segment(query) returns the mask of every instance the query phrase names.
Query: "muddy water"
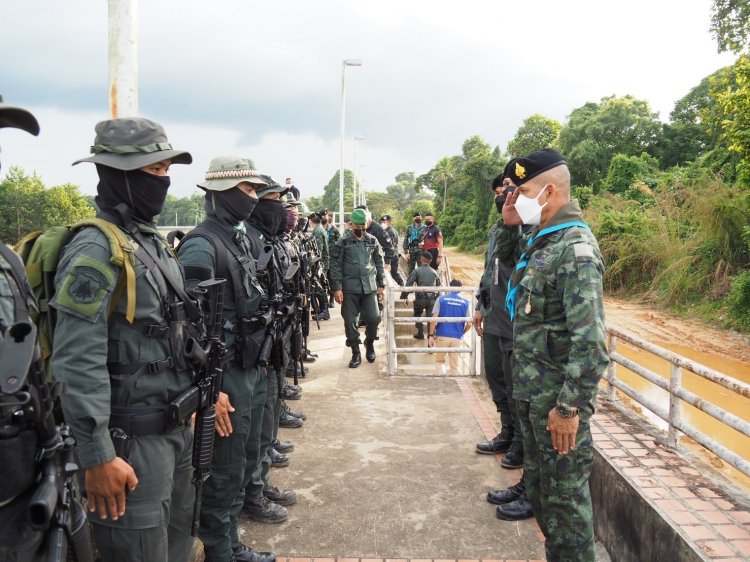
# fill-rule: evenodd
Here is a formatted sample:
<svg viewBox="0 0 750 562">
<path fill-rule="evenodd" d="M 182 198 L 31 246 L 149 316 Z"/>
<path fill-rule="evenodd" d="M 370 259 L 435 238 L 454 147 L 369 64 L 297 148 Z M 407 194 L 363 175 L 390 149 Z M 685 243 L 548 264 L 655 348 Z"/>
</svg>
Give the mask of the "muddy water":
<svg viewBox="0 0 750 562">
<path fill-rule="evenodd" d="M 688 371 L 683 368 L 682 383 L 684 388 L 742 419 L 750 422 L 750 400 Z M 681 407 L 683 419 L 699 430 L 746 459 L 750 458 L 750 439 L 703 412 L 683 402 Z M 655 341 L 654 344 L 744 382 L 750 382 L 750 363 L 699 352 L 687 346 Z M 619 340 L 616 349 L 622 355 L 657 374 L 668 381 L 670 376 L 670 366 L 669 362 Z M 633 388 L 646 395 L 668 410 L 669 406 L 669 393 L 618 364 L 617 369 L 617 377 Z M 712 457 L 708 458 L 714 466 L 744 486 L 750 489 L 750 478 L 746 477 L 730 466 Z M 659 427 L 666 430 L 667 424 L 654 414 L 647 412 L 644 407 L 643 415 Z"/>
</svg>

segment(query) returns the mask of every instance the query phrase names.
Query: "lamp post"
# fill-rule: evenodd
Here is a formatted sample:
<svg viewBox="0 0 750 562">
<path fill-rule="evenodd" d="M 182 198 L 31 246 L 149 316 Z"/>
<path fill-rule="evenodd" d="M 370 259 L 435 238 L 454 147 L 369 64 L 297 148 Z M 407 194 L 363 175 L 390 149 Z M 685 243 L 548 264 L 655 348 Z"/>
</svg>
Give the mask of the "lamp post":
<svg viewBox="0 0 750 562">
<path fill-rule="evenodd" d="M 357 180 L 358 176 L 357 169 L 357 141 L 363 141 L 366 139 L 363 137 L 354 136 L 354 166 L 353 170 L 354 174 L 353 190 L 352 199 L 353 203 L 353 207 L 357 207 Z"/>
<path fill-rule="evenodd" d="M 109 96 L 110 116 L 114 118 L 138 115 L 138 0 L 108 0 L 109 60 Z"/>
<path fill-rule="evenodd" d="M 366 205 L 366 198 L 365 194 L 364 189 L 360 188 L 358 196 L 358 205 Z M 362 178 L 362 169 L 368 166 L 365 164 L 360 164 L 357 169 L 357 177 Z M 364 179 L 361 179 L 360 180 L 360 184 L 364 184 Z"/>
<path fill-rule="evenodd" d="M 345 79 L 347 66 L 357 67 L 362 65 L 362 61 L 358 59 L 343 59 L 342 64 L 341 97 L 341 153 L 339 187 L 339 214 L 340 228 L 343 232 L 345 226 L 344 221 L 344 173 L 345 151 L 345 99 L 346 83 Z"/>
</svg>

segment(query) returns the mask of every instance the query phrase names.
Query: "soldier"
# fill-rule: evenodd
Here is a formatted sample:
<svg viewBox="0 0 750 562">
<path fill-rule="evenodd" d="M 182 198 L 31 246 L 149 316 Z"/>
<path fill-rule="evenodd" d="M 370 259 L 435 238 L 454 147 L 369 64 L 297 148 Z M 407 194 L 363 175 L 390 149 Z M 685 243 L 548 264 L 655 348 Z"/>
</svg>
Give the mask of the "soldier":
<svg viewBox="0 0 750 562">
<path fill-rule="evenodd" d="M 276 439 L 282 410 L 281 390 L 283 386 L 285 365 L 274 365 L 268 364 L 266 380 L 267 391 L 260 437 L 260 457 L 258 461 L 248 458 L 248 464 L 254 463 L 251 479 L 246 487 L 242 513 L 250 518 L 263 523 L 279 523 L 287 520 L 288 512 L 282 503 L 290 505 L 296 501 L 296 495 L 294 491 L 276 488 L 269 484 L 269 473 L 272 463 L 271 450 Z M 284 289 L 278 264 L 277 234 L 286 220 L 285 203 L 281 201 L 281 197 L 286 194 L 286 188 L 276 183 L 270 177 L 266 180 L 268 185 L 257 191 L 259 202 L 253 214 L 245 223 L 247 236 L 253 256 L 258 263 L 257 272 L 272 305 L 280 301 Z M 302 420 L 296 418 L 297 427 L 302 426 Z"/>
<path fill-rule="evenodd" d="M 187 560 L 192 548 L 191 522 L 194 494 L 191 482 L 192 429 L 189 424 L 177 425 L 168 417 L 168 403 L 192 385 L 193 375 L 183 356 L 185 315 L 189 310 L 182 273 L 175 255 L 152 221 L 161 212 L 170 183 L 168 171 L 172 163 L 189 164 L 193 160 L 188 152 L 173 150 L 161 125 L 140 117 L 101 121 L 97 124 L 92 156 L 76 161 L 95 163 L 99 178 L 96 201 L 102 218 L 118 225 L 134 244 L 135 285 L 137 302 L 134 320 L 126 318 L 127 295 L 114 289 L 121 270 L 110 261 L 112 254 L 107 237 L 99 228 L 82 228 L 63 251 L 55 280 L 56 293 L 50 304 L 57 312 L 51 368 L 57 378 L 68 385 L 61 401 L 65 418 L 75 436 L 95 541 L 104 561 Z M 219 427 L 230 423 L 226 404 L 217 405 Z"/>
<path fill-rule="evenodd" d="M 319 213 L 321 218 L 325 218 L 323 225 L 327 235 L 327 241 L 329 250 L 331 249 L 342 235 L 336 226 L 334 220 L 334 212 L 332 211 L 323 210 Z M 329 297 L 328 306 L 332 308 L 336 305 L 333 296 L 333 291 L 329 290 Z M 330 268 L 327 271 L 328 286 L 331 287 Z"/>
<path fill-rule="evenodd" d="M 437 273 L 429 266 L 433 256 L 427 252 L 423 252 L 421 256 L 421 265 L 410 274 L 406 282 L 405 286 L 410 287 L 415 284 L 419 287 L 427 287 L 439 285 L 439 279 Z M 415 293 L 413 305 L 414 317 L 423 317 L 430 316 L 436 299 L 438 295 L 433 291 L 420 291 Z M 415 339 L 421 340 L 425 339 L 423 322 L 415 322 L 416 332 L 414 336 Z M 403 292 L 400 297 L 406 301 L 408 297 L 408 292 Z"/>
<path fill-rule="evenodd" d="M 397 230 L 392 225 L 392 219 L 390 215 L 383 215 L 381 218 L 381 226 L 389 237 L 391 241 L 393 249 L 393 255 L 389 264 L 390 268 L 390 272 L 394 280 L 400 285 L 404 286 L 404 281 L 399 272 L 399 254 L 397 250 L 398 246 L 399 236 Z"/>
<path fill-rule="evenodd" d="M 330 276 L 330 265 L 329 244 L 325 229 L 323 227 L 322 222 L 325 215 L 313 214 L 309 217 L 309 223 L 313 226 L 312 235 L 316 242 L 321 258 L 321 264 L 325 271 L 327 276 Z M 319 301 L 319 311 L 316 320 L 330 320 L 330 315 L 328 308 L 330 303 L 324 298 Z"/>
<path fill-rule="evenodd" d="M 595 238 L 584 221 L 578 202 L 570 199 L 570 174 L 563 156 L 551 149 L 544 149 L 513 161 L 508 176 L 518 188 L 505 202 L 498 242 L 498 255 L 509 267 L 516 263 L 506 301 L 513 324 L 513 393 L 517 401 L 524 442 L 524 477 L 527 495 L 546 541 L 547 559 L 594 562 L 593 520 L 589 481 L 594 452 L 589 421 L 594 412 L 598 383 L 608 363 L 606 346 L 602 290 L 603 260 Z M 520 224 L 535 226 L 529 234 L 522 237 Z"/>
<path fill-rule="evenodd" d="M 245 459 L 258 459 L 260 452 L 260 431 L 267 390 L 265 378 L 258 365 L 258 355 L 266 330 L 253 322 L 264 293 L 257 279 L 254 261 L 244 231 L 244 220 L 249 218 L 257 204 L 256 189 L 267 186 L 249 159 L 233 156 L 224 156 L 212 159 L 204 180 L 197 186 L 205 191 L 205 207 L 207 219 L 187 235 L 179 244 L 178 253 L 189 287 L 211 278 L 227 278 L 224 295 L 224 336 L 227 354 L 222 388 L 231 403 L 229 423 L 225 428 L 218 426 L 210 477 L 204 485 L 199 535 L 203 543 L 206 562 L 246 561 L 251 562 L 272 562 L 275 558 L 271 553 L 257 553 L 240 542 L 237 529 L 237 519 L 254 465 Z"/>
<path fill-rule="evenodd" d="M 336 302 L 342 305 L 342 315 L 345 325 L 346 345 L 352 349 L 352 358 L 349 364 L 349 368 L 357 368 L 361 363 L 360 343 L 357 319 L 360 313 L 366 324 L 365 339 L 366 359 L 371 363 L 375 361 L 374 342 L 377 338 L 377 329 L 380 319 L 378 304 L 384 298 L 384 277 L 383 258 L 377 239 L 365 232 L 366 214 L 363 209 L 354 209 L 350 218 L 352 223 L 351 232 L 338 240 L 331 252 L 331 271 L 332 285 Z"/>
<path fill-rule="evenodd" d="M 381 246 L 383 255 L 385 269 L 390 270 L 394 255 L 398 255 L 394 251 L 394 246 L 388 234 L 378 222 L 372 220 L 372 216 L 366 205 L 361 205 L 354 208 L 364 210 L 366 213 L 366 225 L 365 232 L 375 237 Z"/>
<path fill-rule="evenodd" d="M 411 274 L 419 262 L 422 251 L 422 244 L 424 237 L 425 226 L 422 223 L 421 213 L 417 211 L 413 216 L 413 223 L 408 226 L 406 230 L 403 242 L 403 248 L 408 256 L 408 262 L 409 274 Z"/>
<path fill-rule="evenodd" d="M 505 265 L 496 254 L 498 234 L 503 223 L 500 218 L 489 232 L 484 272 L 480 281 L 474 315 L 474 327 L 482 339 L 485 374 L 496 408 L 500 415 L 501 431 L 491 441 L 483 441 L 476 444 L 476 451 L 481 454 L 492 454 L 505 453 L 501 463 L 503 468 L 514 469 L 523 467 L 523 444 L 516 402 L 513 398 L 513 387 L 511 361 L 513 346 L 512 325 L 505 304 L 508 281 L 513 269 Z M 495 510 L 498 517 L 505 520 L 518 520 L 533 517 L 533 509 L 526 496 L 523 476 L 521 481 L 505 490 L 493 490 L 487 493 L 487 501 L 500 506 Z M 515 189 L 507 175 L 510 165 L 492 181 L 492 188 L 497 211 L 501 214 L 507 195 Z"/>
</svg>

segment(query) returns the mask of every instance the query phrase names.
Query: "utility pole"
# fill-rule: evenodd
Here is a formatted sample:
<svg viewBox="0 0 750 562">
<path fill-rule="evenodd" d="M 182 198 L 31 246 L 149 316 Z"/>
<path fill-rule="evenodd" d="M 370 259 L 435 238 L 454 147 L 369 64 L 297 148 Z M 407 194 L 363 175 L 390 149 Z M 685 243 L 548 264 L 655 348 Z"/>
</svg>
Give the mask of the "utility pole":
<svg viewBox="0 0 750 562">
<path fill-rule="evenodd" d="M 109 65 L 109 99 L 110 115 L 113 118 L 138 116 L 138 0 L 108 0 L 108 13 L 109 47 L 108 55 Z"/>
</svg>

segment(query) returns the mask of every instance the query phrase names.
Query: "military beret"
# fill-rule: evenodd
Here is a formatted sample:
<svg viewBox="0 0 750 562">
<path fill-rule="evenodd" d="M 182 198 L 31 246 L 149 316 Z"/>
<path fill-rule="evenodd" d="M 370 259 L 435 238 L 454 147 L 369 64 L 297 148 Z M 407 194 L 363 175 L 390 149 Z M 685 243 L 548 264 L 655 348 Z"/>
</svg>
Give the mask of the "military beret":
<svg viewBox="0 0 750 562">
<path fill-rule="evenodd" d="M 367 213 L 362 209 L 357 208 L 352 211 L 351 216 L 351 222 L 355 225 L 366 225 Z"/>
<path fill-rule="evenodd" d="M 426 251 L 423 251 L 421 254 L 421 258 L 423 259 L 427 259 L 432 260 L 432 254 Z"/>
<path fill-rule="evenodd" d="M 539 151 L 533 152 L 527 156 L 513 159 L 508 164 L 504 173 L 507 177 L 511 179 L 514 185 L 519 186 L 544 172 L 561 165 L 567 164 L 566 160 L 555 150 L 550 148 L 546 148 Z"/>
<path fill-rule="evenodd" d="M 418 211 L 413 214 L 413 217 L 421 217 L 421 213 Z"/>
<path fill-rule="evenodd" d="M 429 211 L 425 213 L 425 217 L 430 216 L 434 217 L 433 213 Z"/>
<path fill-rule="evenodd" d="M 320 216 L 326 215 L 329 212 L 325 209 L 323 209 L 317 213 Z"/>
</svg>

